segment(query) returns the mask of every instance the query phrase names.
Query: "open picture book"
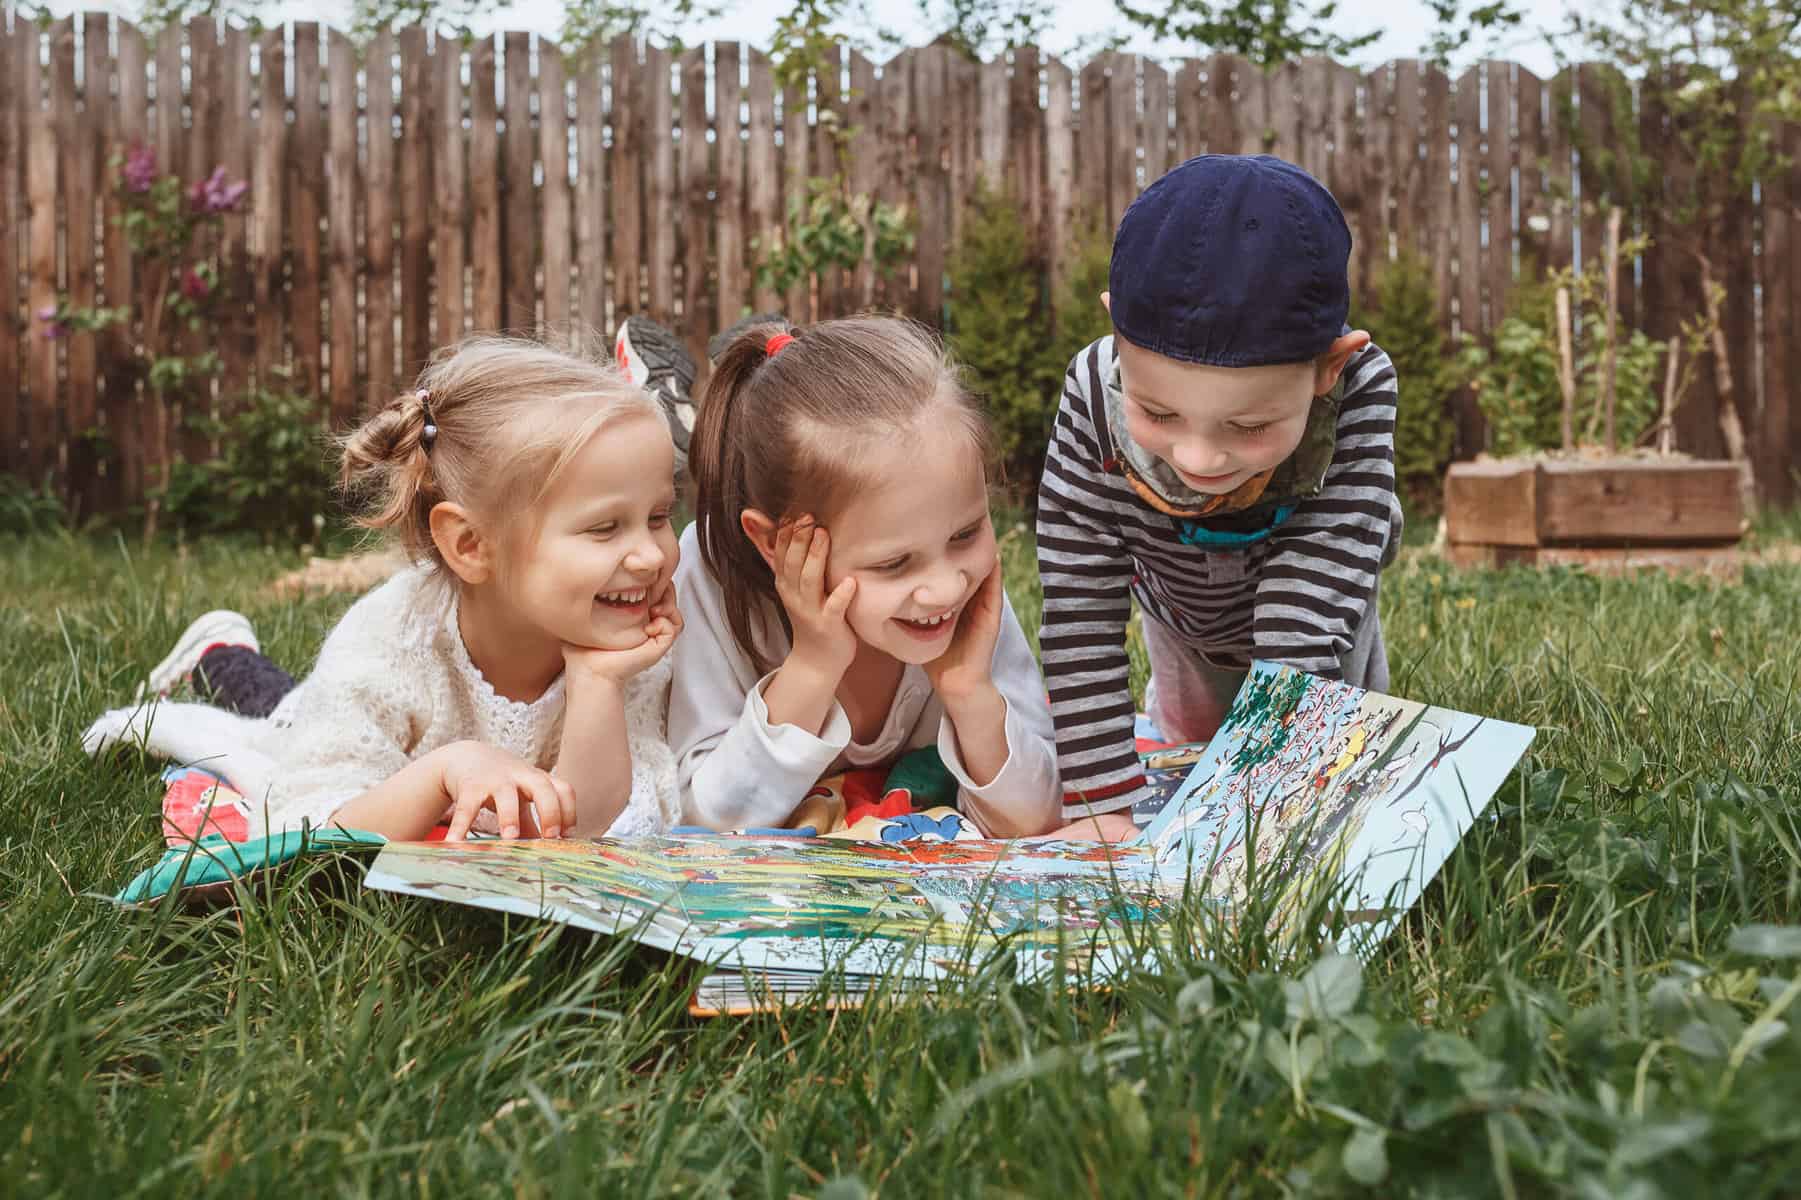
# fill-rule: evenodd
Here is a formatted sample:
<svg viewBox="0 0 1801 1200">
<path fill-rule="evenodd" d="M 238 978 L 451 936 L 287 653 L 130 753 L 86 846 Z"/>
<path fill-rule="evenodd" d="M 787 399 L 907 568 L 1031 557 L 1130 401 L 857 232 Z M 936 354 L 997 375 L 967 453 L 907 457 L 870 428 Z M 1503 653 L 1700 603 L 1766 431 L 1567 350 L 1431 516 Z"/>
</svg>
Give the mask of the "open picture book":
<svg viewBox="0 0 1801 1200">
<path fill-rule="evenodd" d="M 1261 889 L 1260 919 L 1317 920 L 1321 894 L 1349 919 L 1353 945 L 1373 945 L 1412 906 L 1526 750 L 1535 733 L 1529 728 L 1411 702 L 1261 663 L 1256 664 L 1216 736 L 1204 747 L 1146 754 L 1153 799 L 1134 810 L 1143 832 L 1129 843 L 960 840 L 869 841 L 799 836 L 689 835 L 634 839 L 387 844 L 366 874 L 372 888 L 557 921 L 692 957 L 717 967 L 695 995 L 697 1013 L 744 1012 L 808 996 L 819 1002 L 855 1003 L 876 990 L 904 992 L 1005 962 L 1019 978 L 1067 977 L 1102 984 L 1143 946 L 1196 930 L 1196 911 L 1230 922 L 1243 908 L 1251 880 Z"/>
</svg>

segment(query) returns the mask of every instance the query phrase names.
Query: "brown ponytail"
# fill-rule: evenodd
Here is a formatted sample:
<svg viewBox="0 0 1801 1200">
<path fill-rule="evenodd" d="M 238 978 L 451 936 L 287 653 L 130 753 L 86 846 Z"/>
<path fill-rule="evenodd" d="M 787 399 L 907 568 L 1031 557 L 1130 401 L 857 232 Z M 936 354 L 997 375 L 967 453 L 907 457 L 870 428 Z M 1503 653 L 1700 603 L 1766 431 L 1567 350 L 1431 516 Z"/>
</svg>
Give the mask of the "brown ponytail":
<svg viewBox="0 0 1801 1200">
<path fill-rule="evenodd" d="M 759 634 L 773 620 L 790 633 L 769 567 L 740 527 L 744 509 L 757 509 L 778 520 L 811 512 L 827 525 L 856 488 L 858 448 L 868 438 L 912 437 L 921 419 L 949 418 L 966 430 L 987 461 L 992 459 L 990 434 L 985 419 L 934 334 L 921 325 L 900 318 L 864 317 L 824 322 L 800 332 L 774 323 L 744 328 L 718 356 L 704 394 L 690 444 L 690 467 L 697 495 L 697 536 L 703 561 L 719 585 L 734 641 L 761 674 L 775 666 Z M 795 337 L 772 356 L 768 352 L 769 338 L 788 331 Z"/>
</svg>

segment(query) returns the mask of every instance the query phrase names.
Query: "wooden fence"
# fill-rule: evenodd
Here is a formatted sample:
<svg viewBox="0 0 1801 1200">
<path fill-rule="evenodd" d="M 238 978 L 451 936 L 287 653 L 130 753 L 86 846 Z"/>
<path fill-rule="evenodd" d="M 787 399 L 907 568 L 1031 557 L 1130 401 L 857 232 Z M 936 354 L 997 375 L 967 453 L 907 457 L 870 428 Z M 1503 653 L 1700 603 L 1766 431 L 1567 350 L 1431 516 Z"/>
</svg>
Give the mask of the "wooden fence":
<svg viewBox="0 0 1801 1200">
<path fill-rule="evenodd" d="M 767 56 L 733 41 L 675 52 L 622 39 L 585 58 L 564 58 L 548 40 L 513 32 L 464 44 L 415 26 L 360 43 L 308 22 L 255 34 L 203 18 L 149 40 L 126 21 L 90 13 L 39 27 L 10 11 L 0 23 L 0 470 L 60 488 L 84 511 L 113 510 L 138 498 L 171 456 L 205 454 L 204 440 L 144 399 L 129 367 L 130 328 L 45 340 L 31 316 L 64 294 L 77 303 L 128 304 L 138 293 L 108 163 L 119 147 L 139 141 L 189 179 L 221 166 L 252 185 L 246 204 L 223 225 L 227 317 L 216 341 L 224 365 L 214 411 L 225 414 L 250 385 L 277 377 L 322 398 L 339 426 L 402 388 L 431 350 L 470 330 L 585 324 L 604 331 L 632 311 L 670 322 L 701 358 L 706 336 L 750 307 L 781 306 L 800 321 L 851 311 L 868 299 L 936 323 L 946 310 L 945 263 L 976 180 L 1012 187 L 1053 272 L 1063 269 L 1083 220 L 1113 224 L 1136 192 L 1176 162 L 1199 152 L 1271 152 L 1301 163 L 1338 196 L 1356 237 L 1353 286 L 1369 282 L 1398 248 L 1415 247 L 1433 263 L 1447 331 L 1485 333 L 1506 313 L 1511 291 L 1538 268 L 1596 254 L 1615 181 L 1586 165 L 1556 114 L 1578 105 L 1581 131 L 1601 145 L 1614 135 L 1598 69 L 1576 67 L 1548 81 L 1510 63 L 1480 63 L 1456 78 L 1409 59 L 1361 72 L 1315 57 L 1267 74 L 1230 55 L 1164 65 L 1111 52 L 1076 69 L 1028 47 L 980 64 L 941 44 L 903 51 L 885 65 L 842 52 L 803 89 L 777 90 Z M 1801 180 L 1792 168 L 1744 200 L 1743 237 L 1717 253 L 1729 294 L 1725 323 L 1742 412 L 1766 496 L 1789 500 L 1801 426 L 1790 420 L 1800 353 L 1789 336 L 1801 288 L 1801 238 L 1790 233 Z M 914 259 L 886 280 L 862 268 L 777 297 L 755 287 L 753 241 L 777 230 L 786 200 L 833 166 L 832 116 L 853 131 L 839 160 L 854 190 L 911 208 L 919 234 Z M 1663 339 L 1701 307 L 1698 273 L 1679 253 L 1656 248 L 1622 271 L 1624 319 Z M 1681 447 L 1718 454 L 1712 375 L 1703 371 L 1678 418 Z M 1480 420 L 1466 403 L 1458 408 L 1460 453 L 1480 448 Z M 1659 141 L 1656 114 L 1638 117 L 1648 147 Z"/>
</svg>

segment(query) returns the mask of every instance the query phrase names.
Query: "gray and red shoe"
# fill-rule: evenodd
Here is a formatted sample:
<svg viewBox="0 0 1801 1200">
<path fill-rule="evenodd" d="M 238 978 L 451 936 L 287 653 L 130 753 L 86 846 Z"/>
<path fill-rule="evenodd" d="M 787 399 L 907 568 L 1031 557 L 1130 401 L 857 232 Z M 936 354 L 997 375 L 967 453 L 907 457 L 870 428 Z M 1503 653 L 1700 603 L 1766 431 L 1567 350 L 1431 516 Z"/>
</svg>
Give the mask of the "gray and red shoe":
<svg viewBox="0 0 1801 1200">
<path fill-rule="evenodd" d="M 137 691 L 137 698 L 142 701 L 148 694 L 167 698 L 178 688 L 189 682 L 202 657 L 210 650 L 222 646 L 238 646 L 260 653 L 260 644 L 249 619 L 241 613 L 229 610 L 214 610 L 195 619 L 181 634 L 172 650 L 152 670 Z"/>
<path fill-rule="evenodd" d="M 695 417 L 695 405 L 692 395 L 696 374 L 696 365 L 680 339 L 670 330 L 648 317 L 633 314 L 619 325 L 614 341 L 614 361 L 639 386 L 655 395 L 662 405 L 675 447 L 678 478 L 685 478 L 689 443 Z"/>
</svg>

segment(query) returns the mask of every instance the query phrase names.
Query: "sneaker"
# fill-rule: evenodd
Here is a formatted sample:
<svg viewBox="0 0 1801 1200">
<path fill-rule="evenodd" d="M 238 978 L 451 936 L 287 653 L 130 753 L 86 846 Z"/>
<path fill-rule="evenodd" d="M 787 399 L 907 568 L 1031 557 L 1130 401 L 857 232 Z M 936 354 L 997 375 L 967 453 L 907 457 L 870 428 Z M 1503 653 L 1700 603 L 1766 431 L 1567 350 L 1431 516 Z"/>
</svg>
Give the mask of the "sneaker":
<svg viewBox="0 0 1801 1200">
<path fill-rule="evenodd" d="M 185 629 L 168 655 L 154 667 L 138 691 L 137 698 L 141 700 L 148 694 L 165 697 L 188 681 L 203 656 L 217 646 L 241 646 L 260 653 L 260 644 L 249 619 L 240 613 L 228 610 L 216 610 L 200 616 Z"/>
<path fill-rule="evenodd" d="M 619 327 L 614 342 L 615 361 L 637 385 L 655 394 L 662 404 L 675 445 L 678 464 L 678 476 L 684 474 L 690 436 L 696 418 L 692 394 L 697 368 L 681 340 L 671 331 L 647 317 L 635 315 L 626 318 Z"/>
<path fill-rule="evenodd" d="M 736 337 L 748 328 L 760 325 L 779 325 L 787 329 L 788 323 L 784 315 L 779 312 L 772 311 L 761 313 L 748 314 L 728 328 L 715 333 L 706 346 L 709 360 L 715 362 Z"/>
</svg>

